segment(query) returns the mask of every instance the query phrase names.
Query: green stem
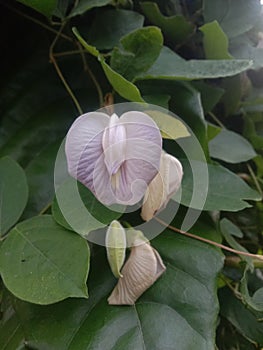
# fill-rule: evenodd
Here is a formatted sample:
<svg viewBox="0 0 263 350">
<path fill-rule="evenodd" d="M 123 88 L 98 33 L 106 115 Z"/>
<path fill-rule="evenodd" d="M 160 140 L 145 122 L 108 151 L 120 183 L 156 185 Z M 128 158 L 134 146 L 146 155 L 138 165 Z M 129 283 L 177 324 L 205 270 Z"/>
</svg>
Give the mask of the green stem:
<svg viewBox="0 0 263 350">
<path fill-rule="evenodd" d="M 210 112 L 208 113 L 212 118 L 221 128 L 225 129 L 225 127 L 222 122 L 218 119 L 214 113 Z"/>
</svg>

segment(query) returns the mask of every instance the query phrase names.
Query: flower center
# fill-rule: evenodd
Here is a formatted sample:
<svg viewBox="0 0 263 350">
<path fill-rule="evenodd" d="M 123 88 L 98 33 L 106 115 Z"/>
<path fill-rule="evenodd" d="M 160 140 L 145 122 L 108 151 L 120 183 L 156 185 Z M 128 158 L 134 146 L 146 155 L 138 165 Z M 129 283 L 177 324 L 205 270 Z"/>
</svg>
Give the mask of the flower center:
<svg viewBox="0 0 263 350">
<path fill-rule="evenodd" d="M 104 161 L 110 176 L 117 174 L 119 169 L 125 160 L 126 152 L 126 133 L 125 126 L 119 122 L 121 121 L 116 114 L 112 114 L 109 125 L 105 130 L 103 136 L 102 144 L 104 153 Z"/>
</svg>

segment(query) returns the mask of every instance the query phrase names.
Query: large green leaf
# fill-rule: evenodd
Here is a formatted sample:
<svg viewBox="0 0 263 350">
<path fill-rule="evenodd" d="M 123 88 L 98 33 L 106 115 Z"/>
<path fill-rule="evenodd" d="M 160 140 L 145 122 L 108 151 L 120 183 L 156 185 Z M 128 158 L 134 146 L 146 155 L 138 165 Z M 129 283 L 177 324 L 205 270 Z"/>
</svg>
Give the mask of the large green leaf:
<svg viewBox="0 0 263 350">
<path fill-rule="evenodd" d="M 220 133 L 215 136 L 209 143 L 209 147 L 210 157 L 218 159 L 231 163 L 236 163 L 243 162 L 256 157 L 256 153 L 251 145 L 245 138 L 238 134 L 234 132 L 224 129 L 222 129 Z"/>
<path fill-rule="evenodd" d="M 139 29 L 123 37 L 120 42 L 121 46 L 114 49 L 111 56 L 111 60 L 110 64 L 112 69 L 120 74 L 128 80 L 132 81 L 135 77 L 147 71 L 152 65 L 156 60 L 160 53 L 163 43 L 163 38 L 160 29 L 156 27 L 148 27 Z"/>
<path fill-rule="evenodd" d="M 92 265 L 93 266 L 89 282 L 90 298 L 86 301 L 70 299 L 65 301 L 45 308 L 17 301 L 16 308 L 24 323 L 26 333 L 29 346 L 35 347 L 40 350 L 67 349 L 95 349 L 111 350 L 116 349 L 143 350 L 172 349 L 189 350 L 194 345 L 196 349 L 209 350 L 213 349 L 215 340 L 215 331 L 218 309 L 218 304 L 216 294 L 216 277 L 218 272 L 222 267 L 222 255 L 214 248 L 167 231 L 159 237 L 153 241 L 154 246 L 158 249 L 167 267 L 167 271 L 138 301 L 134 306 L 108 306 L 106 299 L 109 295 L 114 285 L 115 281 L 105 261 L 105 253 L 97 253 Z M 51 327 L 50 320 L 54 320 Z"/>
<path fill-rule="evenodd" d="M 139 77 L 136 79 L 165 79 L 169 80 L 173 79 L 178 80 L 190 80 L 215 78 L 232 76 L 246 70 L 252 66 L 252 61 L 246 60 L 195 60 L 195 59 L 187 61 L 183 59 L 170 49 L 164 46 L 157 60 L 150 69 Z"/>
<path fill-rule="evenodd" d="M 5 285 L 15 296 L 27 301 L 40 304 L 50 304 L 69 297 L 87 297 L 86 281 L 89 268 L 89 248 L 86 241 L 78 235 L 66 230 L 54 222 L 51 216 L 39 216 L 20 223 L 12 230 L 0 248 L 0 272 Z"/>
<path fill-rule="evenodd" d="M 185 41 L 190 34 L 193 33 L 194 27 L 192 23 L 188 21 L 185 17 L 181 15 L 177 15 L 169 17 L 164 16 L 159 9 L 158 4 L 151 2 L 141 2 L 141 7 L 143 12 L 151 23 L 161 28 L 164 35 L 166 37 L 174 44 L 179 44 Z"/>
<path fill-rule="evenodd" d="M 20 2 L 27 6 L 28 6 L 43 14 L 48 17 L 51 17 L 56 7 L 57 3 L 58 0 L 46 0 L 42 1 L 36 0 L 17 0 Z"/>
<path fill-rule="evenodd" d="M 202 32 L 204 36 L 203 41 L 204 49 L 206 56 L 207 59 L 228 59 L 232 58 L 228 51 L 228 39 L 227 37 L 220 26 L 217 21 L 212 21 L 214 22 L 207 23 L 198 29 L 202 31 Z"/>
<path fill-rule="evenodd" d="M 106 5 L 110 3 L 112 1 L 110 0 L 80 0 L 77 5 L 77 6 L 73 8 L 73 9 L 68 17 L 74 17 L 74 16 L 83 14 L 91 9 L 95 7 L 101 7 Z"/>
<path fill-rule="evenodd" d="M 191 167 L 187 161 L 182 160 L 183 164 L 184 174 L 182 185 L 182 196 L 181 203 L 196 209 L 210 210 L 214 210 L 237 211 L 251 206 L 245 200 L 259 201 L 261 198 L 260 194 L 251 188 L 238 176 L 223 166 L 217 165 L 207 164 L 195 161 L 191 161 Z M 204 177 L 205 171 L 208 171 L 209 177 L 208 183 L 204 184 Z M 206 197 L 204 191 L 205 186 L 208 190 Z M 194 174 L 195 181 L 193 182 L 192 174 Z M 191 200 L 194 193 L 193 201 L 191 203 Z M 203 204 L 205 199 L 205 204 Z"/>
<path fill-rule="evenodd" d="M 72 178 L 68 178 L 58 189 L 56 193 L 56 197 L 52 205 L 52 213 L 55 220 L 61 225 L 66 228 L 77 232 L 86 237 L 90 231 L 104 227 L 112 221 L 119 218 L 122 214 L 122 212 L 113 211 L 106 207 L 100 202 L 96 198 L 85 186 L 80 183 L 78 183 Z"/>
<path fill-rule="evenodd" d="M 204 0 L 204 10 L 203 14 L 206 23 L 215 20 L 217 20 L 220 25 L 229 38 L 233 38 L 246 32 L 253 28 L 256 22 L 260 15 L 261 10 L 260 1 L 254 0 L 238 0 L 240 1 L 232 0 Z"/>
<path fill-rule="evenodd" d="M 104 9 L 106 10 L 97 13 L 88 32 L 87 37 L 87 41 L 98 49 L 103 50 L 111 49 L 115 46 L 119 44 L 119 40 L 124 36 L 133 31 L 143 26 L 144 18 L 143 16 L 136 12 L 132 11 L 116 9 Z"/>
<path fill-rule="evenodd" d="M 4 235 L 17 221 L 21 215 L 26 205 L 28 197 L 28 187 L 26 178 L 25 174 L 23 170 L 15 161 L 8 157 L 3 157 L 5 158 L 0 159 L 0 236 Z"/>
</svg>

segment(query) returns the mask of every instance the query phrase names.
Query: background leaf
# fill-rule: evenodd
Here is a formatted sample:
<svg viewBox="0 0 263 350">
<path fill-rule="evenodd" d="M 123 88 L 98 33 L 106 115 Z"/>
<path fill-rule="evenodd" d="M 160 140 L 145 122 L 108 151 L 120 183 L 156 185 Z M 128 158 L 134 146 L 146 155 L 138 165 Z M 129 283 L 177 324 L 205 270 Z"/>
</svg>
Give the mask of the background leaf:
<svg viewBox="0 0 263 350">
<path fill-rule="evenodd" d="M 101 7 L 106 5 L 110 3 L 112 1 L 110 0 L 80 0 L 77 6 L 73 8 L 73 9 L 70 14 L 69 17 L 74 17 L 74 16 L 83 14 L 91 9 L 95 7 Z"/>
<path fill-rule="evenodd" d="M 262 313 L 254 314 L 245 307 L 242 302 L 235 298 L 231 292 L 225 288 L 219 292 L 219 297 L 221 304 L 221 311 L 222 315 L 228 319 L 237 329 L 244 337 L 255 344 L 256 343 L 261 347 L 263 343 L 263 324 L 257 320 L 262 317 Z"/>
<path fill-rule="evenodd" d="M 250 1 L 244 0 L 237 1 L 233 0 L 204 0 L 204 17 L 206 23 L 215 20 L 217 20 L 220 25 L 229 38 L 232 38 L 237 36 L 252 29 L 260 15 L 261 8 L 259 1 L 249 0 Z"/>
<path fill-rule="evenodd" d="M 87 34 L 87 42 L 94 46 L 99 50 L 103 50 L 112 49 L 113 47 L 118 45 L 121 38 L 131 32 L 143 26 L 144 18 L 142 15 L 136 12 L 120 9 L 105 9 L 105 10 L 96 14 L 91 26 Z"/>
<path fill-rule="evenodd" d="M 0 159 L 0 236 L 3 236 L 17 221 L 21 215 L 26 205 L 28 197 L 28 187 L 26 178 L 25 174 L 23 170 L 15 161 L 8 157 L 3 157 L 5 158 Z"/>
<path fill-rule="evenodd" d="M 157 3 L 153 2 L 141 2 L 140 5 L 144 14 L 145 14 L 148 20 L 153 24 L 161 28 L 164 35 L 175 45 L 181 43 L 186 40 L 189 35 L 193 33 L 194 28 L 193 24 L 189 21 L 182 15 L 177 15 L 168 17 L 163 15 L 160 11 Z"/>
<path fill-rule="evenodd" d="M 3 290 L 1 298 L 1 305 L 0 309 L 1 313 L 0 324 L 0 345 L 1 349 L 22 349 L 22 346 L 25 340 L 21 322 L 18 317 L 13 307 L 11 300 L 12 299 L 8 294 L 7 290 Z"/>
<path fill-rule="evenodd" d="M 216 20 L 212 22 L 208 23 L 199 28 L 202 32 L 204 36 L 203 41 L 204 49 L 206 56 L 207 59 L 230 59 L 233 57 L 229 54 L 228 49 L 228 39 L 227 37 Z"/>
<path fill-rule="evenodd" d="M 261 197 L 259 193 L 252 189 L 239 177 L 226 168 L 219 165 L 206 164 L 199 162 L 192 161 L 191 164 L 192 170 L 190 167 L 184 160 L 181 160 L 183 164 L 184 174 L 182 185 L 182 196 L 181 203 L 187 206 L 191 205 L 192 208 L 206 210 L 215 210 L 236 211 L 251 206 L 244 200 L 253 200 L 257 201 L 261 199 Z M 203 174 L 206 168 L 208 170 L 209 178 L 208 191 L 204 207 L 200 207 L 200 204 L 203 204 L 204 196 L 203 189 L 206 184 L 202 184 Z M 197 179 L 199 179 L 200 183 L 193 183 L 191 172 L 195 173 Z M 195 197 L 194 202 L 190 202 L 194 191 Z"/>
<path fill-rule="evenodd" d="M 164 46 L 161 51 L 160 55 L 152 67 L 145 73 L 141 75 L 139 79 L 167 79 L 184 80 L 207 79 L 231 76 L 246 70 L 252 65 L 252 62 L 247 60 L 191 60 L 187 61 L 183 59 L 167 47 Z"/>
<path fill-rule="evenodd" d="M 163 38 L 160 29 L 156 27 L 147 27 L 145 28 L 139 29 L 123 37 L 120 41 L 121 45 L 119 48 L 115 48 L 112 53 L 110 62 L 111 68 L 120 74 L 128 80 L 132 81 L 135 77 L 148 70 L 156 60 L 160 53 L 163 43 Z"/>
<path fill-rule="evenodd" d="M 231 163 L 238 163 L 246 161 L 255 157 L 256 153 L 251 145 L 245 138 L 238 134 L 228 130 L 222 129 L 209 143 L 209 147 L 210 157 L 218 159 Z"/>
<path fill-rule="evenodd" d="M 22 299 L 33 303 L 42 304 L 50 304 L 69 297 L 87 297 L 86 281 L 89 268 L 89 248 L 86 241 L 79 236 L 62 228 L 54 222 L 51 216 L 40 216 L 32 218 L 17 225 L 10 233 L 0 248 L 0 272 L 5 285 L 13 294 Z"/>
<path fill-rule="evenodd" d="M 40 152 L 28 165 L 25 170 L 28 181 L 29 187 L 29 197 L 28 202 L 23 215 L 24 218 L 28 218 L 38 214 L 43 210 L 45 210 L 52 201 L 55 193 L 54 186 L 54 170 L 55 162 L 59 146 L 61 142 L 60 141 L 53 143 L 49 145 Z"/>
<path fill-rule="evenodd" d="M 58 0 L 46 0 L 42 1 L 34 0 L 17 0 L 20 2 L 27 6 L 28 6 L 43 14 L 48 17 L 51 17 L 56 7 L 57 1 Z"/>
</svg>

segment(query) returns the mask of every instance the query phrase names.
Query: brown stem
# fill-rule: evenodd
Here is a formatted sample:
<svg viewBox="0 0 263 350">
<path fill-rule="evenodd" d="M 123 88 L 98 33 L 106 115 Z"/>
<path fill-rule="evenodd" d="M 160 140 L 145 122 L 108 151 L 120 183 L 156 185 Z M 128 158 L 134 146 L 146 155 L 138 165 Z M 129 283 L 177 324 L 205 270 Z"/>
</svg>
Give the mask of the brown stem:
<svg viewBox="0 0 263 350">
<path fill-rule="evenodd" d="M 49 54 L 50 60 L 53 64 L 55 68 L 57 73 L 61 80 L 64 86 L 74 103 L 79 113 L 80 114 L 84 113 L 83 112 L 79 103 L 77 99 L 66 80 L 63 75 L 58 65 L 54 55 L 54 48 L 60 36 L 65 24 L 63 24 L 60 29 L 58 33 L 55 38 L 50 47 Z"/>
<path fill-rule="evenodd" d="M 100 85 L 95 76 L 91 70 L 87 62 L 87 60 L 85 54 L 86 51 L 83 51 L 82 48 L 81 44 L 78 41 L 77 45 L 82 58 L 84 70 L 89 76 L 93 82 L 96 88 L 98 94 L 100 106 L 101 108 L 103 105 L 103 101 L 104 103 L 102 90 L 100 86 Z"/>
<path fill-rule="evenodd" d="M 246 252 L 240 251 L 234 249 L 221 244 L 210 240 L 193 234 L 179 229 L 170 225 L 169 225 L 162 220 L 158 218 L 155 218 L 155 220 L 159 222 L 159 223 L 173 231 L 184 235 L 197 240 L 213 245 L 220 248 L 231 252 L 237 254 L 245 256 L 247 256 L 263 261 L 263 256 Z"/>
<path fill-rule="evenodd" d="M 21 11 L 14 8 L 10 6 L 5 3 L 2 4 L 12 11 L 21 16 L 39 25 L 47 30 L 56 34 L 57 36 L 59 33 L 60 37 L 61 37 L 69 41 L 73 42 L 74 40 L 70 37 L 56 30 L 44 23 L 39 20 L 32 17 L 26 14 Z"/>
</svg>

